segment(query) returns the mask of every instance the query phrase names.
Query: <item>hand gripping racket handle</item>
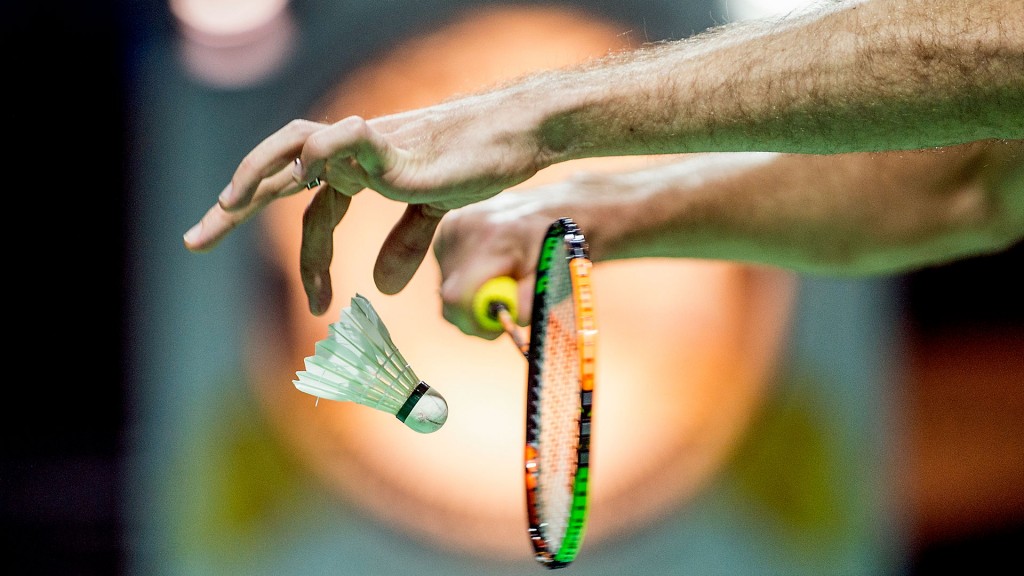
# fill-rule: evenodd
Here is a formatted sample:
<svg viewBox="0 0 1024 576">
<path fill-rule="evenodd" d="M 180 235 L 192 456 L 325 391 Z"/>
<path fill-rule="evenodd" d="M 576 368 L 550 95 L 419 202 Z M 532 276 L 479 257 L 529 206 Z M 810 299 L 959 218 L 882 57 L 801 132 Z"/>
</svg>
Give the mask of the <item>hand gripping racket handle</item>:
<svg viewBox="0 0 1024 576">
<path fill-rule="evenodd" d="M 518 289 L 516 281 L 512 278 L 507 276 L 493 278 L 484 283 L 475 295 L 472 304 L 475 319 L 483 328 L 494 331 L 503 331 L 508 334 L 525 357 L 529 355 L 529 346 L 516 323 L 518 304 Z"/>
</svg>

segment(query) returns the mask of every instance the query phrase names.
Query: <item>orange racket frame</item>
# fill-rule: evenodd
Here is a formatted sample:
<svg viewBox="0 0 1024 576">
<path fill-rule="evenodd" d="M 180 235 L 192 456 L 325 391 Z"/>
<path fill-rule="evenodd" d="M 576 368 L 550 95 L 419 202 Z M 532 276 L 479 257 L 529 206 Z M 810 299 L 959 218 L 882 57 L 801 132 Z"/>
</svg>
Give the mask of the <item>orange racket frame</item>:
<svg viewBox="0 0 1024 576">
<path fill-rule="evenodd" d="M 527 357 L 529 364 L 527 395 L 525 462 L 525 482 L 530 540 L 537 560 L 547 568 L 562 568 L 574 560 L 583 541 L 588 511 L 590 452 L 597 330 L 591 284 L 592 263 L 589 258 L 587 245 L 583 234 L 570 218 L 560 218 L 549 227 L 538 259 L 531 320 L 531 333 Z M 563 539 L 556 547 L 548 540 L 545 530 L 547 522 L 540 510 L 540 485 L 542 478 L 540 459 L 544 448 L 541 444 L 541 414 L 545 408 L 542 403 L 545 364 L 544 349 L 549 323 L 554 319 L 548 315 L 549 307 L 556 303 L 549 301 L 547 290 L 552 273 L 567 273 L 570 280 L 574 325 L 570 333 L 575 349 L 576 372 L 578 379 L 577 409 L 569 411 L 576 420 L 576 440 L 574 469 L 570 476 L 572 494 Z M 563 265 L 568 271 L 558 270 Z"/>
</svg>

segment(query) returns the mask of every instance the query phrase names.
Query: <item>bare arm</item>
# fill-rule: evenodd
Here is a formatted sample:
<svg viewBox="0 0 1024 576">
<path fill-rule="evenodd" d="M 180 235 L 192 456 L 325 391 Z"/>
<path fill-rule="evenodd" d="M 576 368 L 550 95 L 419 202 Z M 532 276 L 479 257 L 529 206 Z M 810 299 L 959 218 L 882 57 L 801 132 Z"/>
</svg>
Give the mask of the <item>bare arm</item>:
<svg viewBox="0 0 1024 576">
<path fill-rule="evenodd" d="M 607 219 L 611 226 L 604 237 L 594 239 L 597 260 L 642 257 L 695 257 L 746 261 L 781 266 L 813 274 L 862 275 L 894 273 L 1006 248 L 1024 236 L 1024 140 L 975 143 L 938 149 L 833 155 L 761 154 L 714 155 L 631 175 L 612 176 L 614 185 L 632 197 L 635 209 L 629 212 L 634 218 Z"/>
<path fill-rule="evenodd" d="M 540 239 L 546 226 L 557 217 L 571 215 L 586 232 L 594 261 L 650 257 L 725 259 L 777 266 L 812 274 L 863 275 L 901 272 L 954 259 L 1000 250 L 1024 237 L 1024 140 L 982 142 L 930 150 L 828 155 L 757 153 L 696 155 L 647 169 L 618 174 L 589 174 L 543 188 L 507 192 L 489 200 L 451 212 L 442 223 L 434 249 L 442 275 L 442 296 L 446 318 L 468 333 L 481 333 L 469 313 L 471 298 L 481 283 L 494 276 L 510 275 L 530 287 Z M 529 288 L 522 289 L 520 297 L 529 298 Z"/>
<path fill-rule="evenodd" d="M 301 274 L 314 314 L 322 313 L 331 301 L 329 267 L 333 254 L 332 232 L 348 210 L 349 197 L 367 187 L 409 206 L 379 252 L 374 272 L 377 287 L 388 294 L 400 291 L 418 269 L 444 213 L 490 197 L 555 163 L 582 157 L 711 151 L 759 151 L 825 153 L 927 148 L 995 138 L 1024 139 L 1024 13 L 1018 0 L 867 0 L 834 3 L 813 13 L 784 20 L 733 25 L 684 41 L 663 44 L 608 58 L 580 68 L 542 73 L 501 88 L 426 108 L 368 120 L 352 116 L 330 125 L 296 120 L 258 145 L 241 163 L 215 206 L 184 236 L 185 246 L 192 251 L 210 250 L 234 228 L 276 199 L 303 191 L 306 181 L 321 181 L 304 219 Z M 296 156 L 305 169 L 292 173 Z"/>
<path fill-rule="evenodd" d="M 545 87 L 551 98 L 541 100 L 548 111 L 540 131 L 542 142 L 555 161 L 569 158 L 640 153 L 753 150 L 822 153 L 911 149 L 962 143 L 985 138 L 1024 138 L 1024 10 L 1018 0 L 873 0 L 835 3 L 798 17 L 726 26 L 685 41 L 652 46 L 638 52 L 612 57 L 585 70 L 537 77 L 537 87 Z"/>
</svg>

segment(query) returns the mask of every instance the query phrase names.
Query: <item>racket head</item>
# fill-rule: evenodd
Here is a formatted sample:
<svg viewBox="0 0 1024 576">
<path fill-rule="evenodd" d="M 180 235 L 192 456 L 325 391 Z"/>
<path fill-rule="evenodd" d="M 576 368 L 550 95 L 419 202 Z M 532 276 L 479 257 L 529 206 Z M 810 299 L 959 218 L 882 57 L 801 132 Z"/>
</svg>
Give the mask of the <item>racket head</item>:
<svg viewBox="0 0 1024 576">
<path fill-rule="evenodd" d="M 531 318 L 527 396 L 525 466 L 529 536 L 538 562 L 549 568 L 562 568 L 574 560 L 582 543 L 587 520 L 592 405 L 594 384 L 594 359 L 597 333 L 590 279 L 592 265 L 584 235 L 571 218 L 560 218 L 548 228 L 538 260 Z"/>
</svg>

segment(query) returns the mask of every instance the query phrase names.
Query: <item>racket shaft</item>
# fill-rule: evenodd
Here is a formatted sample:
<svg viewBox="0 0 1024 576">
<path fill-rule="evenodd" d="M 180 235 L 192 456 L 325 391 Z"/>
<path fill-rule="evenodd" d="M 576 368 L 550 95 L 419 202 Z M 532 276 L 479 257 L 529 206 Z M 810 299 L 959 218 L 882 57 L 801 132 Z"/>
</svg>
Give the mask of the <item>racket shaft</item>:
<svg viewBox="0 0 1024 576">
<path fill-rule="evenodd" d="M 500 303 L 495 303 L 494 306 L 496 315 L 504 330 L 510 337 L 523 355 L 528 357 L 529 351 L 529 345 L 516 323 L 507 307 Z"/>
</svg>

